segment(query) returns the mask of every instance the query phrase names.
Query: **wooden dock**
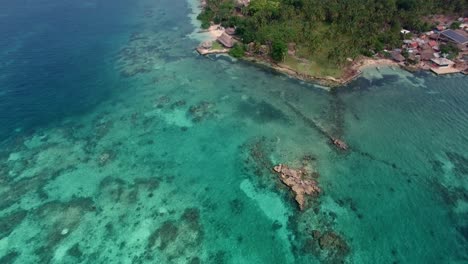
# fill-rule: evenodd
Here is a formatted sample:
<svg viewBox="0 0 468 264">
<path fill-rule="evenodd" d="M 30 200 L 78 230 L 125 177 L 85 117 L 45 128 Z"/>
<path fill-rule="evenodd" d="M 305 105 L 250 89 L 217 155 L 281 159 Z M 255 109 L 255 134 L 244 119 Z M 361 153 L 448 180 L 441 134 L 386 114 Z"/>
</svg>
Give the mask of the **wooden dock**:
<svg viewBox="0 0 468 264">
<path fill-rule="evenodd" d="M 229 49 L 223 48 L 225 49 L 205 49 L 198 47 L 200 48 L 196 48 L 196 50 L 200 55 L 217 54 L 224 54 L 229 52 Z"/>
<path fill-rule="evenodd" d="M 439 75 L 450 74 L 459 73 L 463 70 L 452 67 L 442 67 L 438 68 L 431 68 L 431 71 Z"/>
</svg>

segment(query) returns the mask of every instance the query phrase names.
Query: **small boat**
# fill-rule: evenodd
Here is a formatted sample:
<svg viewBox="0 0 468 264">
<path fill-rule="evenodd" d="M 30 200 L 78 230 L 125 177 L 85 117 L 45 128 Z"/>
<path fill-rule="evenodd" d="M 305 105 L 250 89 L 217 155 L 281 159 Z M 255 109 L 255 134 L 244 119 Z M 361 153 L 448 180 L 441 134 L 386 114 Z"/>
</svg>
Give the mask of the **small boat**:
<svg viewBox="0 0 468 264">
<path fill-rule="evenodd" d="M 340 149 L 345 150 L 349 149 L 348 148 L 348 145 L 343 141 L 339 139 L 336 138 L 332 138 L 332 141 L 334 145 Z"/>
</svg>

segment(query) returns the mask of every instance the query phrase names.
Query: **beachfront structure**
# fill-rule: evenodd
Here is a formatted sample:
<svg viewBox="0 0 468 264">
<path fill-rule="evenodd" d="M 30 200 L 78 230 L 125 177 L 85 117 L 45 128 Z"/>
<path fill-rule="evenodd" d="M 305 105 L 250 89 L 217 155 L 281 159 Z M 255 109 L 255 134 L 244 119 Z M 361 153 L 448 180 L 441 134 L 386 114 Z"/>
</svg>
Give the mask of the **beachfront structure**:
<svg viewBox="0 0 468 264">
<path fill-rule="evenodd" d="M 391 54 L 391 55 L 393 59 L 394 60 L 398 62 L 402 62 L 405 61 L 405 57 L 399 52 L 397 51 L 393 51 Z"/>
<path fill-rule="evenodd" d="M 203 48 L 204 49 L 211 49 L 212 47 L 212 42 L 210 41 L 206 41 L 202 43 L 201 43 L 199 47 Z"/>
<path fill-rule="evenodd" d="M 237 7 L 246 7 L 250 4 L 250 0 L 237 0 L 235 3 Z"/>
<path fill-rule="evenodd" d="M 434 51 L 430 48 L 426 49 L 425 49 L 420 52 L 420 56 L 421 60 L 426 60 L 424 61 L 431 60 L 434 56 Z"/>
<path fill-rule="evenodd" d="M 225 33 L 221 33 L 223 34 L 221 36 L 217 38 L 217 41 L 221 43 L 221 44 L 227 48 L 232 48 L 234 44 L 234 42 L 233 38 Z"/>
<path fill-rule="evenodd" d="M 439 25 L 436 27 L 437 31 L 444 31 L 442 30 L 446 29 L 446 27 L 442 25 Z"/>
<path fill-rule="evenodd" d="M 225 31 L 226 33 L 230 35 L 234 35 L 236 31 L 236 29 L 232 27 L 228 27 L 230 28 L 226 28 Z"/>
<path fill-rule="evenodd" d="M 440 33 L 442 37 L 448 40 L 457 44 L 466 45 L 468 44 L 468 37 L 464 34 L 461 33 L 454 30 L 448 29 L 450 30 L 446 30 Z"/>
<path fill-rule="evenodd" d="M 441 67 L 448 67 L 454 65 L 454 62 L 448 59 L 444 58 L 434 58 L 430 60 L 438 66 Z"/>
</svg>

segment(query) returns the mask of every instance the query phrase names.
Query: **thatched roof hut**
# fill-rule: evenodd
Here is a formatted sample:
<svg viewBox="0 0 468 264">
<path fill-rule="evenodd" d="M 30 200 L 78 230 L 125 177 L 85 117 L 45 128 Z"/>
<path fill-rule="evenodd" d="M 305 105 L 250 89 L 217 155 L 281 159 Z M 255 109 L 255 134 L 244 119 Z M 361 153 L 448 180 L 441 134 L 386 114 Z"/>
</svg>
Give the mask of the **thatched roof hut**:
<svg viewBox="0 0 468 264">
<path fill-rule="evenodd" d="M 394 60 L 398 62 L 402 62 L 406 60 L 405 59 L 403 55 L 400 52 L 394 51 L 391 54 L 391 55 L 393 59 Z"/>
<path fill-rule="evenodd" d="M 429 48 L 429 49 L 422 50 L 420 53 L 420 57 L 422 61 L 423 60 L 427 61 L 432 59 L 433 57 L 434 52 L 433 50 Z"/>
<path fill-rule="evenodd" d="M 232 27 L 228 27 L 230 28 L 226 28 L 225 31 L 226 33 L 230 35 L 234 35 L 236 31 L 236 29 Z"/>
<path fill-rule="evenodd" d="M 249 5 L 250 1 L 251 0 L 236 0 L 235 4 L 236 4 L 237 7 L 247 7 Z"/>
<path fill-rule="evenodd" d="M 224 46 L 228 48 L 232 48 L 234 44 L 233 38 L 225 33 L 224 33 L 219 37 L 218 37 L 217 41 L 221 43 Z"/>
</svg>

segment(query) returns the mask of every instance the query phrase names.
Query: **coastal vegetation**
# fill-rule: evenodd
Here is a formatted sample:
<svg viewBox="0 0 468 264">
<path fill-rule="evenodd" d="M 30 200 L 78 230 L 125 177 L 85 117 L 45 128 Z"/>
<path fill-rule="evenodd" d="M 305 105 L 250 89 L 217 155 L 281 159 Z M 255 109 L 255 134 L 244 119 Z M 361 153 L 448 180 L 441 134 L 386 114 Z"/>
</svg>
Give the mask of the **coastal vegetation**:
<svg viewBox="0 0 468 264">
<path fill-rule="evenodd" d="M 458 48 L 452 43 L 448 43 L 440 46 L 440 50 L 441 54 L 445 54 L 448 59 L 453 59 L 457 57 L 459 52 Z"/>
<path fill-rule="evenodd" d="M 240 58 L 244 56 L 244 51 L 245 53 L 244 46 L 241 44 L 235 43 L 232 49 L 230 49 L 229 54 L 230 55 L 235 58 Z"/>
<path fill-rule="evenodd" d="M 402 28 L 408 29 L 414 32 L 421 32 L 429 30 L 434 26 L 423 18 L 434 13 L 462 14 L 468 10 L 468 1 L 462 0 L 357 0 L 340 1 L 336 0 L 255 0 L 247 1 L 225 0 L 207 0 L 204 9 L 198 17 L 202 23 L 202 27 L 207 28 L 211 22 L 227 27 L 235 27 L 237 35 L 244 45 L 254 43 L 256 47 L 263 45 L 268 47 L 267 54 L 273 61 L 286 63 L 291 67 L 298 64 L 306 68 L 312 65 L 301 63 L 301 59 L 317 63 L 330 72 L 340 69 L 348 61 L 360 55 L 370 56 L 385 49 L 391 49 L 399 46 L 403 37 L 400 32 Z M 294 43 L 294 54 L 288 55 L 288 43 Z M 236 55 L 242 54 L 237 47 Z"/>
</svg>

